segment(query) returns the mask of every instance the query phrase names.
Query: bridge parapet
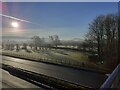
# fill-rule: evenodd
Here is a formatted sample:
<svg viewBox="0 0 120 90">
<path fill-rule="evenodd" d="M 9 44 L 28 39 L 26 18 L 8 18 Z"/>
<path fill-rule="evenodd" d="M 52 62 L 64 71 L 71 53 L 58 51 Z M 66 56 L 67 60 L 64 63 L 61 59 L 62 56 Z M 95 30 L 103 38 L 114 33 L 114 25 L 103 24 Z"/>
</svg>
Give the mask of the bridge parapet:
<svg viewBox="0 0 120 90">
<path fill-rule="evenodd" d="M 110 75 L 107 79 L 103 84 L 101 87 L 101 90 L 104 90 L 108 88 L 115 88 L 119 90 L 120 88 L 120 63 Z"/>
</svg>

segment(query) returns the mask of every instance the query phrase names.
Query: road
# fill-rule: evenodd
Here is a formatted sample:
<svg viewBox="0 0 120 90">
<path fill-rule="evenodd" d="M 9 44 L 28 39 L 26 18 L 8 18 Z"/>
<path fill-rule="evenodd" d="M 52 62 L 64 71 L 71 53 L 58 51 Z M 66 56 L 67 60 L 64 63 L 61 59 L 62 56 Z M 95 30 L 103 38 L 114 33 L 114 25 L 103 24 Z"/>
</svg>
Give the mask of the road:
<svg viewBox="0 0 120 90">
<path fill-rule="evenodd" d="M 79 84 L 85 85 L 86 86 L 95 88 L 99 88 L 106 79 L 108 77 L 103 74 L 92 72 L 81 70 L 69 68 L 55 65 L 43 63 L 31 61 L 22 59 L 15 58 L 6 56 L 3 56 L 3 63 L 6 64 L 16 67 L 20 68 L 34 72 L 42 74 L 49 76 L 50 76 L 64 80 Z"/>
<path fill-rule="evenodd" d="M 1 80 L 3 81 L 0 81 L 0 87 L 2 84 L 2 88 L 39 88 L 41 90 L 45 90 L 37 86 L 26 81 L 16 77 L 12 75 L 8 72 L 4 70 L 0 70 L 2 71 L 2 79 L 0 79 Z M 1 68 L 0 67 L 0 69 L 1 69 Z"/>
</svg>

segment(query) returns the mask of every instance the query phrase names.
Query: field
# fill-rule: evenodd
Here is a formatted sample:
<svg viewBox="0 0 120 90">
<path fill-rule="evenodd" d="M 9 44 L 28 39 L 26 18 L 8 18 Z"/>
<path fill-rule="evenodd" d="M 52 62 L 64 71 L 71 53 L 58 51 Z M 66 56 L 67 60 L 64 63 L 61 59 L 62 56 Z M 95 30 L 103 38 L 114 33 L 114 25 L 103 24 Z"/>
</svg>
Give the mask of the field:
<svg viewBox="0 0 120 90">
<path fill-rule="evenodd" d="M 80 52 L 71 50 L 51 49 L 45 49 L 37 51 L 28 50 L 30 51 L 21 50 L 18 52 L 14 50 L 13 51 L 3 50 L 2 49 L 2 54 L 4 55 L 11 56 L 15 57 L 20 58 L 28 59 L 33 61 L 42 62 L 54 64 L 65 66 L 76 68 L 81 69 L 94 71 L 99 72 L 105 73 L 108 70 L 104 68 L 99 67 L 101 66 L 99 65 L 98 65 L 90 61 L 87 54 Z"/>
</svg>

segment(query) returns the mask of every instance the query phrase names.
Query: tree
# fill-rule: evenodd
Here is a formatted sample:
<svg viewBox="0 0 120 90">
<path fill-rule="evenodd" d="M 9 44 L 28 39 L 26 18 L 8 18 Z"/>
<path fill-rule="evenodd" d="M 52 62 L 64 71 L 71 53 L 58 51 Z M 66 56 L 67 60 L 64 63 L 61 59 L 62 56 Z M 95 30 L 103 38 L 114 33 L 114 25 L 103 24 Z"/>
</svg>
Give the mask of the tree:
<svg viewBox="0 0 120 90">
<path fill-rule="evenodd" d="M 16 44 L 16 50 L 19 51 L 20 49 L 20 48 L 19 44 Z"/>
<path fill-rule="evenodd" d="M 40 40 L 39 36 L 35 36 L 31 38 L 33 42 L 33 45 L 35 49 L 36 51 L 37 49 L 38 48 L 40 44 Z"/>
<path fill-rule="evenodd" d="M 98 57 L 98 61 L 102 61 L 103 60 L 102 53 L 103 53 L 102 46 L 103 42 L 102 44 L 104 34 L 103 23 L 103 21 L 105 17 L 102 15 L 100 16 L 99 16 L 90 24 L 89 25 L 89 30 L 90 30 L 88 34 L 87 33 L 87 38 L 89 38 L 89 40 L 95 40 L 93 41 L 97 43 L 97 49 Z"/>
<path fill-rule="evenodd" d="M 60 41 L 58 35 L 54 35 L 54 44 L 56 48 L 60 43 Z"/>
<path fill-rule="evenodd" d="M 27 50 L 27 44 L 25 43 L 23 43 L 23 49 L 26 50 Z"/>
<path fill-rule="evenodd" d="M 54 36 L 49 36 L 50 41 L 51 41 L 53 46 L 57 47 L 60 43 L 60 40 L 58 35 L 52 35 Z"/>
<path fill-rule="evenodd" d="M 29 43 L 29 45 L 32 51 L 32 49 L 33 45 L 34 47 L 33 43 Z"/>
<path fill-rule="evenodd" d="M 96 48 L 96 43 L 93 41 L 95 40 L 85 39 L 86 47 L 88 50 L 88 52 L 91 52 L 91 54 L 95 54 L 92 52 L 95 52 Z M 83 43 L 84 43 L 84 42 L 83 41 Z"/>
<path fill-rule="evenodd" d="M 35 36 L 31 38 L 32 40 L 31 46 L 34 46 L 35 50 L 38 50 L 38 46 L 39 48 L 45 46 L 44 43 L 45 45 L 45 41 L 44 38 L 40 38 L 39 36 Z"/>
<path fill-rule="evenodd" d="M 88 40 L 94 41 L 91 43 L 97 43 L 97 47 L 98 59 L 99 62 L 103 61 L 103 60 L 107 62 L 105 63 L 109 63 L 110 66 L 110 62 L 112 66 L 113 62 L 115 65 L 117 58 L 116 60 L 117 54 L 117 50 L 119 47 L 119 34 L 118 25 L 119 27 L 118 22 L 118 15 L 114 14 L 109 14 L 107 15 L 101 15 L 96 18 L 90 25 L 89 23 L 89 31 L 86 36 Z"/>
<path fill-rule="evenodd" d="M 104 50 L 106 54 L 105 53 L 105 58 L 107 61 L 107 62 L 111 63 L 115 63 L 115 62 L 118 63 L 116 62 L 117 58 L 116 60 L 117 56 L 117 50 L 118 36 L 118 29 L 117 31 L 118 27 L 118 24 L 117 26 L 118 22 L 118 18 L 116 17 L 119 17 L 115 14 L 110 14 L 106 15 L 106 17 L 104 21 L 105 36 L 106 41 Z M 109 59 L 113 59 L 111 60 Z M 114 59 L 114 61 L 113 60 Z"/>
</svg>

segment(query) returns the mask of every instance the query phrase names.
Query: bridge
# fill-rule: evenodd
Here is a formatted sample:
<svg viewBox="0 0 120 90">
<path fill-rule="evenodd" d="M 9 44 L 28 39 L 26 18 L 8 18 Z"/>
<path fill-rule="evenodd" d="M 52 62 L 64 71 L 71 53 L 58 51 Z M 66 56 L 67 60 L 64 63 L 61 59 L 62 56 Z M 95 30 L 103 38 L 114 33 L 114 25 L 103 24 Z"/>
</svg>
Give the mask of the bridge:
<svg viewBox="0 0 120 90">
<path fill-rule="evenodd" d="M 107 79 L 103 84 L 101 87 L 101 90 L 106 90 L 108 88 L 114 88 L 118 90 L 119 90 L 120 86 L 120 63 L 110 75 Z"/>
</svg>

